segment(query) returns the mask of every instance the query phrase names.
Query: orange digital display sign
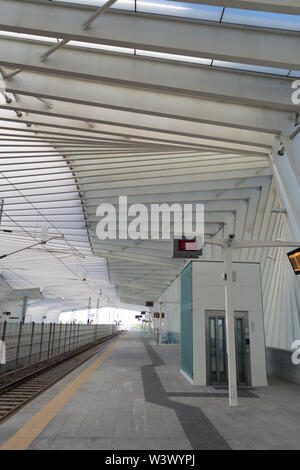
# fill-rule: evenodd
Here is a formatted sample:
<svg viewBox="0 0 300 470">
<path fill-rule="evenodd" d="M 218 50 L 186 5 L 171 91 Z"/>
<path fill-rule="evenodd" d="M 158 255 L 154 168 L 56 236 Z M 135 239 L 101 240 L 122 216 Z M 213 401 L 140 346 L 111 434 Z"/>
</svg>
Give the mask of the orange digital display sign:
<svg viewBox="0 0 300 470">
<path fill-rule="evenodd" d="M 300 248 L 298 248 L 292 251 L 287 254 L 292 266 L 294 271 L 296 275 L 299 275 L 300 273 Z"/>
</svg>

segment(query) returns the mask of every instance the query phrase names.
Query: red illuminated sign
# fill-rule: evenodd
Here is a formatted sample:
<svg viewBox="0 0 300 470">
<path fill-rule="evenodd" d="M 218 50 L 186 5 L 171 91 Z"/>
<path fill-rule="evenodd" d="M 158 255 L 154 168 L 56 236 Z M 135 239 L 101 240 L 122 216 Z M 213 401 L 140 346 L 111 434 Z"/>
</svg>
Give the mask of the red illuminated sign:
<svg viewBox="0 0 300 470">
<path fill-rule="evenodd" d="M 178 243 L 178 250 L 181 251 L 197 251 L 197 240 L 179 240 Z"/>
<path fill-rule="evenodd" d="M 173 242 L 173 258 L 194 259 L 200 258 L 198 257 L 202 255 L 202 249 L 198 249 L 198 240 L 195 238 L 190 240 L 185 238 L 181 239 L 174 239 Z"/>
</svg>

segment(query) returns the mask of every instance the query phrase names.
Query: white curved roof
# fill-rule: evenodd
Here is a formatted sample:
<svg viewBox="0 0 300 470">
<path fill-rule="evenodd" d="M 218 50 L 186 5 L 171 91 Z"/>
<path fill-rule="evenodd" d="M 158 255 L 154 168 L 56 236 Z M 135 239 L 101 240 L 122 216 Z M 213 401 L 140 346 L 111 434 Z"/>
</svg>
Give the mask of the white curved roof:
<svg viewBox="0 0 300 470">
<path fill-rule="evenodd" d="M 279 145 L 282 131 L 294 124 L 297 107 L 291 100 L 291 84 L 300 74 L 299 46 L 300 6 L 296 0 L 227 0 L 185 1 L 120 0 L 104 12 L 108 4 L 103 1 L 84 1 L 2 0 L 0 7 L 0 64 L 6 89 L 0 108 L 0 132 L 21 135 L 23 153 L 27 144 L 40 146 L 36 155 L 30 146 L 28 157 L 17 160 L 14 153 L 0 165 L 12 164 L 13 172 L 5 165 L 3 175 L 13 179 L 4 187 L 5 209 L 14 221 L 3 218 L 3 223 L 17 231 L 16 223 L 21 222 L 22 232 L 15 235 L 2 234 L 0 239 L 18 237 L 18 247 L 28 242 L 23 229 L 30 230 L 35 236 L 47 217 L 51 219 L 50 233 L 65 234 L 65 242 L 57 240 L 47 244 L 52 254 L 41 247 L 7 258 L 5 275 L 17 286 L 22 265 L 31 267 L 25 277 L 28 283 L 38 283 L 39 273 L 43 274 L 45 292 L 50 296 L 78 297 L 78 302 L 96 294 L 100 287 L 113 302 L 141 304 L 146 300 L 155 300 L 177 275 L 183 263 L 171 259 L 171 244 L 165 241 L 98 240 L 95 233 L 97 206 L 102 202 L 116 202 L 119 195 L 128 195 L 128 202 L 205 202 L 205 233 L 223 237 L 235 232 L 238 238 L 265 240 L 283 236 L 283 217 L 270 211 L 281 205 L 273 177 L 269 156 L 274 146 Z M 262 260 L 263 282 L 267 290 L 276 285 L 267 249 L 249 249 L 237 254 L 239 259 Z M 208 259 L 221 257 L 219 250 L 205 246 L 203 256 Z M 52 267 L 44 274 L 41 261 Z M 81 280 L 85 273 L 90 277 L 86 284 Z M 59 276 L 69 283 L 57 282 Z"/>
<path fill-rule="evenodd" d="M 16 123 L 13 130 L 6 127 L 11 123 L 5 120 L 16 116 L 12 111 L 2 110 L 0 131 L 1 149 L 0 177 L 1 181 L 1 197 L 4 201 L 0 237 L 0 245 L 1 255 L 11 254 L 1 260 L 2 275 L 13 289 L 29 289 L 40 288 L 44 298 L 63 298 L 67 304 L 86 306 L 88 297 L 96 297 L 102 291 L 114 301 L 116 297 L 115 289 L 109 282 L 108 270 L 106 260 L 94 257 L 91 249 L 82 202 L 80 198 L 76 180 L 65 159 L 55 147 L 55 136 L 49 143 L 24 124 Z M 49 240 L 45 246 L 40 244 L 27 249 L 26 248 L 40 242 L 44 235 Z M 0 96 L 1 104 L 6 101 Z M 62 134 L 58 141 L 62 139 Z"/>
</svg>

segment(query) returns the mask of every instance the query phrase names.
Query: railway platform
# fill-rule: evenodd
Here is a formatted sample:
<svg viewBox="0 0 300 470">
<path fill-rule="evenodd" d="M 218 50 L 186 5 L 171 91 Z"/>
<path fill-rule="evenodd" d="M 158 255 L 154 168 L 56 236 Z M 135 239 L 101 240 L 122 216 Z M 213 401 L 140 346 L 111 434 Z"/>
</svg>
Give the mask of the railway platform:
<svg viewBox="0 0 300 470">
<path fill-rule="evenodd" d="M 297 449 L 300 445 L 298 429 L 300 415 L 299 386 L 270 377 L 269 387 L 239 390 L 239 407 L 229 409 L 226 390 L 219 388 L 190 385 L 179 372 L 179 345 L 153 345 L 151 335 L 129 332 L 110 343 L 106 349 L 98 353 L 0 425 L 0 449 L 59 450 L 77 449 L 96 450 L 138 450 L 265 449 Z"/>
</svg>

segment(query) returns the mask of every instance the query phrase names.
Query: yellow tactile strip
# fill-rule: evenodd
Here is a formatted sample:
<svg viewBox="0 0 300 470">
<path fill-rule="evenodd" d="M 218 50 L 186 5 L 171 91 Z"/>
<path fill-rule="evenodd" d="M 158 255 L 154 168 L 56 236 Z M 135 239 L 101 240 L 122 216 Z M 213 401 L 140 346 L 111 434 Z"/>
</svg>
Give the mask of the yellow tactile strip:
<svg viewBox="0 0 300 470">
<path fill-rule="evenodd" d="M 26 450 L 46 427 L 63 408 L 66 404 L 104 361 L 118 346 L 124 337 L 123 335 L 122 338 L 117 341 L 74 380 L 69 384 L 53 399 L 25 424 L 7 441 L 0 447 L 0 450 Z"/>
</svg>

